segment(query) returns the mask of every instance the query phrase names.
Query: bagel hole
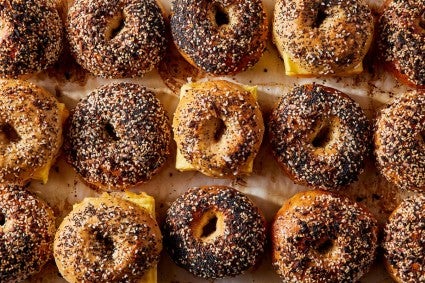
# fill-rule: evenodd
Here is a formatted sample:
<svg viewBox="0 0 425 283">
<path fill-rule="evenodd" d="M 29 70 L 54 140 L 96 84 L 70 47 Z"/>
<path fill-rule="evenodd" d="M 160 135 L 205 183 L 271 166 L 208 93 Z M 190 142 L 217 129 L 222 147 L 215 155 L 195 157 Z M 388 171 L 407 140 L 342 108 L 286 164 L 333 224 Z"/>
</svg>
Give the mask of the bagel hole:
<svg viewBox="0 0 425 283">
<path fill-rule="evenodd" d="M 326 123 L 320 128 L 318 132 L 314 138 L 312 142 L 312 145 L 317 148 L 321 148 L 326 147 L 326 145 L 330 142 L 331 138 L 331 133 L 332 133 L 330 125 Z"/>
<path fill-rule="evenodd" d="M 313 23 L 313 27 L 316 28 L 320 27 L 323 23 L 327 17 L 327 15 L 323 9 L 319 9 L 317 13 L 316 17 Z"/>
<path fill-rule="evenodd" d="M 109 40 L 111 40 L 117 36 L 123 29 L 125 25 L 125 18 L 123 13 L 121 12 L 118 13 L 112 17 L 107 26 L 106 33 L 106 38 Z"/>
<path fill-rule="evenodd" d="M 226 126 L 223 120 L 219 119 L 217 119 L 216 124 L 216 126 L 214 134 L 214 139 L 216 142 L 220 140 L 224 134 L 226 130 Z"/>
<path fill-rule="evenodd" d="M 422 141 L 423 142 L 425 142 L 425 131 L 421 131 L 423 132 L 419 132 L 421 133 L 419 134 Z"/>
<path fill-rule="evenodd" d="M 202 228 L 202 231 L 201 238 L 206 238 L 212 235 L 217 229 L 217 223 L 218 219 L 216 215 L 213 215 L 208 221 Z"/>
<path fill-rule="evenodd" d="M 21 140 L 21 138 L 15 129 L 12 125 L 6 123 L 6 124 L 0 126 L 0 141 L 2 141 L 5 143 L 15 143 Z"/>
<path fill-rule="evenodd" d="M 216 4 L 214 7 L 215 14 L 214 15 L 214 19 L 217 26 L 220 27 L 226 25 L 230 23 L 228 12 L 220 5 Z"/>
<path fill-rule="evenodd" d="M 109 235 L 106 235 L 100 231 L 96 229 L 95 229 L 91 231 L 93 236 L 92 247 L 92 251 L 95 255 L 99 255 L 103 258 L 108 258 L 108 259 L 112 258 L 114 251 L 115 248 L 114 243 L 112 239 Z"/>
<path fill-rule="evenodd" d="M 105 128 L 104 127 L 106 134 L 107 132 L 108 137 L 114 141 L 118 141 L 119 139 L 114 128 L 111 123 L 106 123 Z"/>
<path fill-rule="evenodd" d="M 419 26 L 423 29 L 425 30 L 425 10 L 423 11 L 422 12 L 419 19 Z"/>
<path fill-rule="evenodd" d="M 330 239 L 326 239 L 322 241 L 317 245 L 316 250 L 321 254 L 328 254 L 332 249 L 334 245 L 334 242 Z"/>
<path fill-rule="evenodd" d="M 195 218 L 191 226 L 192 231 L 195 238 L 203 242 L 214 242 L 216 238 L 225 233 L 225 229 L 226 225 L 225 226 L 224 216 L 221 212 L 212 210 L 208 210 L 203 212 L 202 214 Z"/>
<path fill-rule="evenodd" d="M 0 212 L 0 226 L 4 226 L 4 225 L 6 222 L 6 215 L 4 213 Z"/>
</svg>

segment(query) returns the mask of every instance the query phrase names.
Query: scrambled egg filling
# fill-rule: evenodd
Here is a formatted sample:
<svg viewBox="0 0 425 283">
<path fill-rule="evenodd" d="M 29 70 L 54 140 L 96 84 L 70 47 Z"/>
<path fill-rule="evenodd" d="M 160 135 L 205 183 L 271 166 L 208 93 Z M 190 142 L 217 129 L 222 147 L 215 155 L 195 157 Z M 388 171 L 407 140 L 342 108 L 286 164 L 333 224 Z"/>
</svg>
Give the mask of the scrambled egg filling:
<svg viewBox="0 0 425 283">
<path fill-rule="evenodd" d="M 315 74 L 303 68 L 303 67 L 291 60 L 288 53 L 284 53 L 283 55 L 285 70 L 285 74 L 289 76 L 310 76 L 315 75 Z M 345 76 L 347 76 L 359 74 L 363 72 L 363 64 L 362 62 L 352 69 L 341 73 L 337 73 L 336 75 Z"/>
</svg>

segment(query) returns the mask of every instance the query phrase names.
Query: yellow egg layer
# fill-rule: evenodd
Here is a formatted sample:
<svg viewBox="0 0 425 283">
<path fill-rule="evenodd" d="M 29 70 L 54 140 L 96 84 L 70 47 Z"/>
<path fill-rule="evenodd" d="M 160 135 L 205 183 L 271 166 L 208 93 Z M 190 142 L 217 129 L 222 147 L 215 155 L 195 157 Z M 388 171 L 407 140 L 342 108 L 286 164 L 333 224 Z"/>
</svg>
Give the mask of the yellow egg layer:
<svg viewBox="0 0 425 283">
<path fill-rule="evenodd" d="M 285 74 L 289 76 L 303 76 L 307 77 L 316 75 L 318 74 L 312 73 L 313 72 L 307 70 L 300 65 L 290 59 L 289 54 L 285 52 L 283 55 L 285 70 Z M 341 73 L 333 74 L 336 75 L 343 76 L 347 76 L 359 74 L 363 72 L 363 66 L 362 62 L 352 69 Z"/>
</svg>

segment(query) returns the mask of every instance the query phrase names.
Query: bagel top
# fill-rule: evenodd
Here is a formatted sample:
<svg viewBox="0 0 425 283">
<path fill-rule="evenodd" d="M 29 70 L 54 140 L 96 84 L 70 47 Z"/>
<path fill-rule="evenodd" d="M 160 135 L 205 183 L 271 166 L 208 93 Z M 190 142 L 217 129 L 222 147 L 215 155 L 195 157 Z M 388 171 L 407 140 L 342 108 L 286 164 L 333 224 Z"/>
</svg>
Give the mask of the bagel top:
<svg viewBox="0 0 425 283">
<path fill-rule="evenodd" d="M 171 19 L 170 21 L 173 39 L 182 55 L 193 65 L 208 73 L 216 75 L 226 75 L 235 74 L 253 66 L 259 60 L 266 46 L 266 41 L 268 33 L 267 17 L 261 0 L 178 0 L 173 2 Z"/>
<path fill-rule="evenodd" d="M 69 120 L 69 126 L 64 147 L 67 160 L 89 186 L 103 190 L 123 190 L 148 181 L 162 168 L 168 156 L 171 136 L 171 131 L 168 119 L 161 103 L 154 93 L 143 86 L 136 84 L 123 82 L 107 84 L 95 90 L 77 104 Z"/>
<path fill-rule="evenodd" d="M 296 75 L 325 75 L 358 73 L 362 70 L 361 65 L 372 41 L 374 28 L 371 10 L 363 0 L 349 0 L 345 1 L 337 0 L 324 1 L 298 0 L 278 0 L 276 3 L 273 24 L 273 39 L 281 55 L 284 59 L 287 74 L 291 75 L 293 70 L 288 70 L 291 64 L 295 64 L 298 71 L 294 70 Z"/>
<path fill-rule="evenodd" d="M 62 48 L 62 36 L 63 38 L 62 23 L 59 14 L 52 0 L 43 1 L 37 0 L 10 0 L 8 1 L 1 1 L 0 8 L 1 29 L 0 36 L 0 77 L 9 78 L 15 78 L 34 73 L 45 69 L 57 61 Z"/>
<path fill-rule="evenodd" d="M 178 170 L 197 170 L 208 176 L 221 177 L 232 177 L 242 174 L 252 172 L 253 161 L 260 148 L 264 132 L 264 125 L 261 111 L 256 99 L 256 88 L 243 86 L 222 80 L 204 82 L 188 83 L 182 87 L 180 101 L 176 109 L 173 120 L 174 138 L 178 147 L 176 165 Z"/>
<path fill-rule="evenodd" d="M 389 64 L 390 70 L 394 72 L 399 79 L 408 85 L 423 89 L 425 89 L 425 11 L 425 2 L 422 0 L 395 0 L 390 3 L 380 19 L 380 26 L 378 44 L 380 51 L 381 58 Z"/>
<path fill-rule="evenodd" d="M 39 179 L 47 183 L 48 173 L 51 166 L 58 154 L 62 143 L 62 126 L 68 114 L 64 104 L 60 103 L 56 98 L 45 90 L 28 82 L 16 80 L 0 81 L 0 183 L 17 184 L 24 184 L 30 179 Z"/>
<path fill-rule="evenodd" d="M 416 91 L 412 91 L 404 94 L 395 100 L 390 104 L 381 110 L 375 124 L 374 143 L 377 166 L 385 177 L 400 188 L 421 192 L 425 192 L 425 92 Z"/>
<path fill-rule="evenodd" d="M 55 231 L 55 219 L 53 210 L 49 207 L 47 203 L 28 191 L 26 187 L 22 187 L 13 185 L 0 185 L 0 282 L 19 282 L 40 271 L 42 268 L 52 256 L 52 248 Z"/>
<path fill-rule="evenodd" d="M 162 234 L 156 222 L 147 209 L 129 199 L 125 199 L 105 194 L 99 197 L 86 198 L 80 203 L 74 205 L 73 210 L 65 217 L 56 234 L 54 244 L 54 254 L 56 263 L 63 277 L 69 282 L 136 282 L 144 276 L 149 270 L 157 264 L 162 248 Z"/>
<path fill-rule="evenodd" d="M 283 96 L 272 112 L 269 122 L 269 134 L 272 151 L 282 169 L 294 182 L 316 188 L 332 190 L 341 189 L 358 179 L 359 174 L 363 171 L 365 158 L 370 153 L 371 141 L 371 129 L 369 121 L 361 107 L 356 102 L 343 92 L 329 87 L 317 84 L 307 84 L 294 87 L 288 94 Z"/>
<path fill-rule="evenodd" d="M 363 206 L 345 197 L 334 193 L 318 190 L 310 190 L 298 193 L 285 202 L 276 214 L 271 230 L 273 250 L 273 265 L 285 282 L 357 282 L 368 270 L 375 258 L 378 241 L 378 223 L 372 214 Z"/>
<path fill-rule="evenodd" d="M 167 44 L 165 23 L 162 11 L 156 0 L 111 0 L 107 1 L 101 0 L 76 0 L 69 9 L 66 28 L 71 50 L 78 63 L 96 76 L 108 78 L 119 78 L 140 76 L 153 69 L 164 56 Z"/>
</svg>

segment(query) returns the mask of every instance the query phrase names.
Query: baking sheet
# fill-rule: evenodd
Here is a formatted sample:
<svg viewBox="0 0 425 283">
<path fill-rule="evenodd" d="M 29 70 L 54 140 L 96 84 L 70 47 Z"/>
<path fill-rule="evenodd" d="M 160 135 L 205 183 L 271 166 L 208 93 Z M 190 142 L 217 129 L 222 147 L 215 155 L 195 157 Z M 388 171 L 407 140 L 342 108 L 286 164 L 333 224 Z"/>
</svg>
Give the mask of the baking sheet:
<svg viewBox="0 0 425 283">
<path fill-rule="evenodd" d="M 232 180 L 208 178 L 197 172 L 179 172 L 174 169 L 176 144 L 172 143 L 172 153 L 163 170 L 148 183 L 134 188 L 136 192 L 144 191 L 156 198 L 158 221 L 162 222 L 167 209 L 176 198 L 190 187 L 210 184 L 231 186 L 249 195 L 264 213 L 269 223 L 284 201 L 296 193 L 308 188 L 296 185 L 282 174 L 272 156 L 266 138 L 255 161 L 253 174 Z M 288 92 L 294 85 L 315 82 L 336 88 L 345 92 L 360 104 L 371 120 L 380 107 L 409 89 L 397 82 L 388 74 L 367 62 L 369 72 L 354 77 L 314 78 L 290 78 L 284 75 L 283 63 L 270 40 L 267 49 L 261 60 L 253 69 L 234 76 L 221 78 L 244 84 L 259 86 L 259 101 L 265 118 L 280 96 Z M 66 55 L 60 60 L 61 65 L 30 78 L 32 82 L 47 89 L 53 93 L 72 110 L 80 98 L 85 97 L 89 92 L 106 83 L 124 81 L 142 84 L 156 92 L 166 109 L 171 121 L 173 113 L 178 101 L 177 87 L 187 80 L 206 79 L 219 79 L 206 77 L 185 66 L 181 66 L 174 54 L 170 52 L 167 64 L 169 70 L 162 70 L 163 79 L 156 69 L 142 78 L 117 80 L 98 79 L 87 74 Z M 50 173 L 49 181 L 46 185 L 33 181 L 30 189 L 35 192 L 52 206 L 57 216 L 57 225 L 72 208 L 72 205 L 87 196 L 95 196 L 99 194 L 85 186 L 61 155 Z M 368 160 L 364 174 L 360 175 L 360 180 L 347 188 L 343 193 L 369 207 L 382 225 L 389 214 L 405 195 L 397 189 L 389 184 L 379 175 L 374 166 L 373 160 Z M 240 277 L 220 279 L 212 282 L 279 282 L 279 278 L 271 268 L 270 251 L 268 251 L 260 265 Z M 175 265 L 164 251 L 158 270 L 158 282 L 211 282 L 197 278 Z M 52 261 L 38 274 L 27 280 L 27 282 L 64 282 Z M 361 282 L 392 282 L 378 258 L 376 263 Z M 271 18 L 274 0 L 264 0 L 270 20 Z M 372 7 L 377 13 L 383 1 L 370 1 Z M 168 13 L 170 9 L 170 2 L 163 0 L 162 4 Z M 61 7 L 66 9 L 70 2 L 64 2 Z M 163 76 L 168 72 L 169 78 Z"/>
</svg>

